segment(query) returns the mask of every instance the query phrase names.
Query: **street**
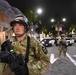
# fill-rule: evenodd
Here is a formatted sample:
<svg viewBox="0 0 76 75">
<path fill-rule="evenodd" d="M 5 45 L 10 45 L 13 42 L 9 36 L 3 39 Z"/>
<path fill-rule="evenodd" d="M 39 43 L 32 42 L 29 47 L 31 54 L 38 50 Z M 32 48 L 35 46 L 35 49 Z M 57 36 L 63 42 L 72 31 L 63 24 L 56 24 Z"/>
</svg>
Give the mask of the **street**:
<svg viewBox="0 0 76 75">
<path fill-rule="evenodd" d="M 62 52 L 61 58 L 59 61 L 57 57 L 58 55 L 58 47 L 54 45 L 53 47 L 47 47 L 48 51 L 50 55 L 50 64 L 51 64 L 49 68 L 44 74 L 45 75 L 76 75 L 76 43 L 74 43 L 73 46 L 68 46 L 68 49 L 67 54 L 68 60 L 65 60 Z"/>
</svg>

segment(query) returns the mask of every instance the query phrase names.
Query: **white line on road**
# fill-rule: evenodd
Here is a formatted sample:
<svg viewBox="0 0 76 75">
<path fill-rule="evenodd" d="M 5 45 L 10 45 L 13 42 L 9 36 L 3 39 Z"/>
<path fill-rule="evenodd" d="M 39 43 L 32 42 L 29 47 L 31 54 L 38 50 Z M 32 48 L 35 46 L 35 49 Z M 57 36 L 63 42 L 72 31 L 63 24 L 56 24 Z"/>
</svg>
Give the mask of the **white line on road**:
<svg viewBox="0 0 76 75">
<path fill-rule="evenodd" d="M 76 55 L 74 55 L 72 56 L 76 57 Z"/>
<path fill-rule="evenodd" d="M 53 53 L 52 55 L 51 53 L 50 58 L 50 63 L 52 64 L 59 58 L 55 58 Z"/>
<path fill-rule="evenodd" d="M 66 54 L 67 56 L 76 67 L 76 62 L 67 52 Z"/>
</svg>

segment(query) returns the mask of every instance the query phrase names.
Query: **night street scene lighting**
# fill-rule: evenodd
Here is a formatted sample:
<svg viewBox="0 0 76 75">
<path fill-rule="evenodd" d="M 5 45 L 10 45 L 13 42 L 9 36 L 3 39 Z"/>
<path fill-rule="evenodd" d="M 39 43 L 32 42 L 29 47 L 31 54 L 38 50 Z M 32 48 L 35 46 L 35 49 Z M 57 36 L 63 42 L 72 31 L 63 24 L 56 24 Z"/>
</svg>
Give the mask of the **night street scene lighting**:
<svg viewBox="0 0 76 75">
<path fill-rule="evenodd" d="M 51 19 L 51 23 L 53 23 L 52 27 L 56 28 L 55 29 L 55 31 L 59 32 L 57 33 L 59 37 L 60 33 L 61 32 L 65 31 L 63 29 L 64 24 L 62 23 L 66 21 L 66 18 L 64 18 L 57 20 L 53 18 Z"/>
<path fill-rule="evenodd" d="M 36 12 L 38 13 L 36 14 L 41 14 L 43 12 L 41 8 L 38 8 Z"/>
</svg>

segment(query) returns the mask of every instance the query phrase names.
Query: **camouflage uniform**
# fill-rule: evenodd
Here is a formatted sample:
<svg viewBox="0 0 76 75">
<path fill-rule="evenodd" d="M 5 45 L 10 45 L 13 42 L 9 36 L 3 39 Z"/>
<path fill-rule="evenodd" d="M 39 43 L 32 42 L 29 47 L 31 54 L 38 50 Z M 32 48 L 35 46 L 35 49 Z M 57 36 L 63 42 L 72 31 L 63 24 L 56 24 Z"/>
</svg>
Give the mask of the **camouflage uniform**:
<svg viewBox="0 0 76 75">
<path fill-rule="evenodd" d="M 50 64 L 50 62 L 49 55 L 44 53 L 45 50 L 42 50 L 42 45 L 43 44 L 39 43 L 40 42 L 32 37 L 30 39 L 30 49 L 29 60 L 28 65 L 29 71 L 29 75 L 42 75 L 48 68 Z M 20 41 L 17 41 L 15 38 L 12 43 L 13 47 L 13 50 L 18 54 L 22 53 L 25 58 L 27 44 L 27 37 L 25 37 L 24 40 Z M 12 75 L 16 75 L 13 73 L 9 74 Z"/>
<path fill-rule="evenodd" d="M 59 52 L 58 57 L 60 57 L 62 52 L 64 53 L 64 57 L 66 57 L 67 47 L 67 43 L 65 39 L 61 39 L 59 40 L 58 41 L 58 48 Z"/>
</svg>

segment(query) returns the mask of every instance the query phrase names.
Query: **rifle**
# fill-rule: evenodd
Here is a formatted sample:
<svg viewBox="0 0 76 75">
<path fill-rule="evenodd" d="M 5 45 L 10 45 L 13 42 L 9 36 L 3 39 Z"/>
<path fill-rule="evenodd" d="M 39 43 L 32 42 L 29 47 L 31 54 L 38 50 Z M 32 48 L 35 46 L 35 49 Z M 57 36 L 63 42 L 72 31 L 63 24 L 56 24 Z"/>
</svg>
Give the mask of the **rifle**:
<svg viewBox="0 0 76 75">
<path fill-rule="evenodd" d="M 60 40 L 60 44 L 64 46 L 66 49 L 67 47 L 67 45 L 61 41 Z"/>
<path fill-rule="evenodd" d="M 5 41 L 2 45 L 1 43 L 1 51 L 0 56 L 1 62 L 9 64 L 10 68 L 13 73 L 14 71 L 16 75 L 29 75 L 28 66 L 27 67 L 27 62 L 23 56 L 22 54 L 16 55 L 16 54 L 13 50 L 12 46 L 10 42 L 10 40 Z M 28 59 L 28 58 L 27 57 L 27 59 Z"/>
</svg>

